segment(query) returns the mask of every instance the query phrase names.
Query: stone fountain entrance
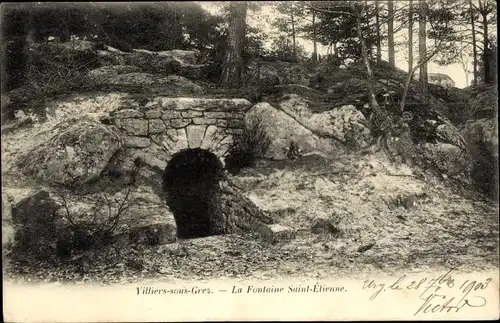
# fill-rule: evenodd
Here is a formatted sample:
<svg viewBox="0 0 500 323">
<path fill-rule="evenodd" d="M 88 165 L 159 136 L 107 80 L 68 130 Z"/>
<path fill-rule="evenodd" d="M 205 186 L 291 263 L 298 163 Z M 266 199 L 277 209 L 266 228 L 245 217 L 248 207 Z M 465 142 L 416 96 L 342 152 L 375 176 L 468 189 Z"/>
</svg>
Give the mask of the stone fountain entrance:
<svg viewBox="0 0 500 323">
<path fill-rule="evenodd" d="M 163 178 L 163 190 L 166 196 L 166 202 L 174 216 L 177 226 L 177 236 L 184 239 L 210 236 L 226 233 L 218 230 L 222 212 L 221 203 L 221 192 L 219 183 L 224 177 L 224 172 L 222 164 L 218 157 L 207 150 L 199 148 L 187 148 L 173 155 L 165 170 Z"/>
</svg>

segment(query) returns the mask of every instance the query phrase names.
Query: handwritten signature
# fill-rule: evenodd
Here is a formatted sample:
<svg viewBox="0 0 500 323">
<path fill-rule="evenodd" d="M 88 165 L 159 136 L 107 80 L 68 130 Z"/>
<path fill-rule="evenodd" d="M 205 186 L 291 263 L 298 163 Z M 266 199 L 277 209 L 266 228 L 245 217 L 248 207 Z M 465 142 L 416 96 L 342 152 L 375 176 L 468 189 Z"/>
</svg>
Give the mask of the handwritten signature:
<svg viewBox="0 0 500 323">
<path fill-rule="evenodd" d="M 406 274 L 402 275 L 392 284 L 378 283 L 373 280 L 365 280 L 363 284 L 363 289 L 373 289 L 375 291 L 368 300 L 373 301 L 380 293 L 390 291 L 415 290 L 422 290 L 419 299 L 423 302 L 418 309 L 413 315 L 415 316 L 420 313 L 433 313 L 446 311 L 447 312 L 453 311 L 457 312 L 466 306 L 469 307 L 481 307 L 485 306 L 487 302 L 485 298 L 474 294 L 474 292 L 487 289 L 493 278 L 488 278 L 483 281 L 472 280 L 467 280 L 458 282 L 452 275 L 458 268 L 453 268 L 444 274 L 431 278 L 423 278 L 418 281 L 409 279 Z M 459 296 L 450 297 L 448 293 L 451 290 L 457 291 Z"/>
</svg>

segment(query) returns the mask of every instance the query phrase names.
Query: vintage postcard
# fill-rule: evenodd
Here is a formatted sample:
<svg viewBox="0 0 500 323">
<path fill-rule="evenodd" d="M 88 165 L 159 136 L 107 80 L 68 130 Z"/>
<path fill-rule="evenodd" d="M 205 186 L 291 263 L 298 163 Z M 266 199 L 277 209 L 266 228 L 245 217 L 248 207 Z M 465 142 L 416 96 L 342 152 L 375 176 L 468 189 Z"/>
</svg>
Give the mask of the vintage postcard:
<svg viewBox="0 0 500 323">
<path fill-rule="evenodd" d="M 499 282 L 497 8 L 494 0 L 371 1 L 291 1 L 2 3 L 1 8 L 1 116 L 3 314 L 6 322 L 93 322 L 309 320 L 448 320 L 499 319 Z"/>
</svg>

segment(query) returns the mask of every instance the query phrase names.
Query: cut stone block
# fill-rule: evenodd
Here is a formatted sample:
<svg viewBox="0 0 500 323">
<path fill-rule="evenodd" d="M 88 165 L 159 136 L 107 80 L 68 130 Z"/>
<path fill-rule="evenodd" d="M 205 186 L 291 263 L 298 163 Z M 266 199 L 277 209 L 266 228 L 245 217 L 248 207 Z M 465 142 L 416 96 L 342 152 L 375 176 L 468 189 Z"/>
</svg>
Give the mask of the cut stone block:
<svg viewBox="0 0 500 323">
<path fill-rule="evenodd" d="M 198 125 L 191 125 L 186 128 L 188 140 L 189 148 L 195 148 L 200 146 L 205 133 L 206 126 Z"/>
<path fill-rule="evenodd" d="M 280 242 L 284 242 L 292 240 L 295 238 L 295 233 L 293 229 L 279 224 L 272 224 L 268 225 L 263 225 L 259 226 L 257 230 L 264 240 L 269 243 L 274 244 Z"/>
<path fill-rule="evenodd" d="M 124 138 L 124 144 L 125 148 L 146 148 L 150 146 L 151 142 L 152 141 L 148 138 L 132 136 L 128 136 Z"/>
</svg>

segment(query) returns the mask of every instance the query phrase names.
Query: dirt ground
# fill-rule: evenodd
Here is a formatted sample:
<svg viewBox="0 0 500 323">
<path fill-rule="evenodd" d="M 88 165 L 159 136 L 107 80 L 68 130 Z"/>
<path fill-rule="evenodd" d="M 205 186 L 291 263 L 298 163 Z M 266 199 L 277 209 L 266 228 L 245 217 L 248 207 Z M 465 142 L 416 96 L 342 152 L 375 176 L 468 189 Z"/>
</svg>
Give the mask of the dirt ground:
<svg viewBox="0 0 500 323">
<path fill-rule="evenodd" d="M 181 241 L 172 245 L 126 247 L 110 246 L 103 250 L 88 252 L 56 265 L 41 262 L 34 264 L 14 262 L 7 257 L 3 259 L 4 279 L 16 282 L 61 282 L 103 284 L 134 282 L 145 280 L 206 280 L 218 278 L 271 279 L 301 277 L 322 279 L 352 275 L 440 270 L 456 267 L 465 272 L 499 270 L 499 221 L 497 205 L 434 176 L 416 171 L 404 165 L 389 164 L 381 155 L 347 155 L 328 158 L 311 155 L 292 161 L 263 161 L 231 178 L 232 183 L 240 188 L 253 201 L 279 224 L 289 228 L 295 232 L 295 238 L 273 244 L 267 243 L 257 234 L 219 236 Z M 334 233 L 313 233 L 311 228 L 318 219 L 328 220 L 336 229 Z"/>
</svg>

